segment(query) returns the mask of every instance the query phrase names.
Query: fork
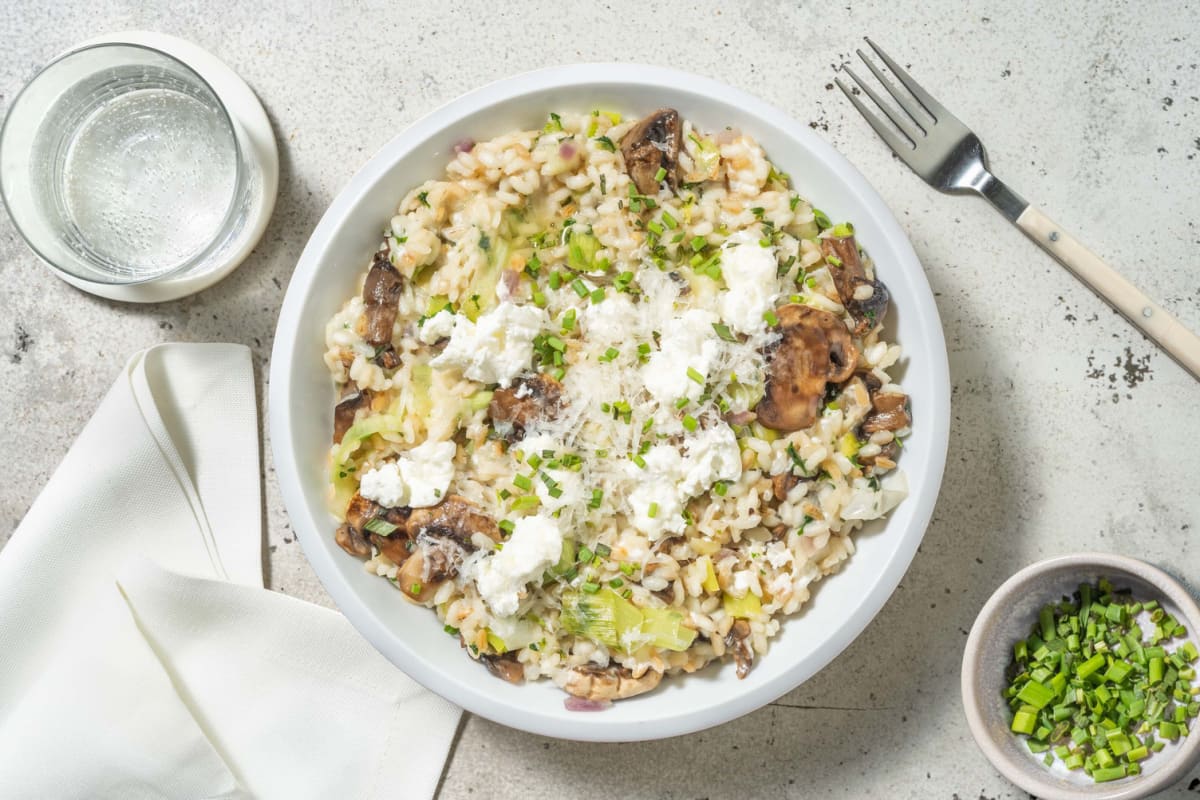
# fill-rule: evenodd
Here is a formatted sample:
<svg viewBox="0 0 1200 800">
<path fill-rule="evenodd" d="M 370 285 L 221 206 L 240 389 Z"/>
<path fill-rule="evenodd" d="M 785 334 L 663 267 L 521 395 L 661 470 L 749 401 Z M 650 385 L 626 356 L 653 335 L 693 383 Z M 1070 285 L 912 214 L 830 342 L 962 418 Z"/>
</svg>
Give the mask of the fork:
<svg viewBox="0 0 1200 800">
<path fill-rule="evenodd" d="M 845 64 L 843 70 L 896 127 L 894 132 L 839 78 L 834 78 L 838 86 L 893 152 L 932 187 L 949 194 L 977 194 L 988 200 L 1005 217 L 1137 327 L 1195 377 L 1200 380 L 1200 338 L 1034 206 L 1023 199 L 990 172 L 984 146 L 977 136 L 930 94 L 869 38 L 864 37 L 869 46 L 910 94 L 902 93 L 859 48 L 857 54 L 902 110 L 898 112 Z"/>
</svg>

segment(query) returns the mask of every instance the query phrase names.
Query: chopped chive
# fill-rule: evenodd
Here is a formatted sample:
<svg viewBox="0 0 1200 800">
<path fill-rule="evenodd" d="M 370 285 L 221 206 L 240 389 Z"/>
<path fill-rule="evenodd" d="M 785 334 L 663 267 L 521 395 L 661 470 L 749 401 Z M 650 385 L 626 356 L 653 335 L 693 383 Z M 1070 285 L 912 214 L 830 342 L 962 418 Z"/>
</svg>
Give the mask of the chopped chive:
<svg viewBox="0 0 1200 800">
<path fill-rule="evenodd" d="M 763 314 L 763 318 L 769 327 L 775 327 L 779 321 L 777 316 L 773 311 L 769 310 Z"/>
<path fill-rule="evenodd" d="M 595 553 L 602 558 L 608 558 L 611 554 L 611 548 L 607 545 L 599 542 L 595 547 Z"/>
<path fill-rule="evenodd" d="M 661 166 L 655 174 L 654 180 L 657 182 L 663 181 L 667 174 L 667 170 Z"/>
<path fill-rule="evenodd" d="M 388 537 L 400 527 L 384 519 L 376 517 L 370 520 L 363 525 L 364 529 L 381 536 Z"/>
<path fill-rule="evenodd" d="M 590 301 L 595 304 L 603 301 L 606 297 L 606 292 L 604 287 L 598 287 L 590 292 Z"/>
<path fill-rule="evenodd" d="M 722 323 L 713 323 L 712 327 L 719 337 L 723 340 L 729 342 L 736 342 L 737 340 L 728 326 Z"/>
<path fill-rule="evenodd" d="M 687 372 L 687 376 L 693 381 L 702 386 L 705 384 L 705 376 L 693 367 L 688 367 Z"/>
<path fill-rule="evenodd" d="M 585 592 L 590 594 L 594 594 L 600 591 L 601 586 L 597 583 L 589 581 L 581 584 L 580 589 Z"/>
<path fill-rule="evenodd" d="M 570 285 L 574 292 L 581 298 L 589 296 L 589 290 L 580 278 L 575 278 Z"/>
<path fill-rule="evenodd" d="M 448 624 L 443 627 L 444 632 L 452 636 L 459 636 L 459 629 L 452 626 Z"/>
<path fill-rule="evenodd" d="M 632 563 L 628 562 L 622 562 L 619 567 L 620 571 L 627 576 L 632 576 L 637 568 Z"/>
<path fill-rule="evenodd" d="M 623 579 L 619 578 L 614 578 L 607 582 L 611 588 L 615 589 L 619 588 L 624 585 Z"/>
<path fill-rule="evenodd" d="M 645 459 L 639 454 L 635 454 L 631 459 L 638 467 L 644 469 L 646 465 Z"/>
<path fill-rule="evenodd" d="M 601 136 L 593 138 L 599 147 L 610 152 L 616 152 L 616 146 L 610 138 L 606 136 Z"/>
<path fill-rule="evenodd" d="M 688 431 L 693 432 L 697 429 L 698 425 L 697 419 L 691 415 L 685 415 L 682 419 L 682 424 Z"/>
<path fill-rule="evenodd" d="M 677 220 L 670 214 L 664 210 L 662 214 L 662 220 L 666 227 L 673 230 L 677 228 L 678 224 Z"/>
<path fill-rule="evenodd" d="M 647 517 L 652 518 L 652 519 L 656 517 L 659 509 L 658 502 L 651 502 L 647 509 Z"/>
</svg>

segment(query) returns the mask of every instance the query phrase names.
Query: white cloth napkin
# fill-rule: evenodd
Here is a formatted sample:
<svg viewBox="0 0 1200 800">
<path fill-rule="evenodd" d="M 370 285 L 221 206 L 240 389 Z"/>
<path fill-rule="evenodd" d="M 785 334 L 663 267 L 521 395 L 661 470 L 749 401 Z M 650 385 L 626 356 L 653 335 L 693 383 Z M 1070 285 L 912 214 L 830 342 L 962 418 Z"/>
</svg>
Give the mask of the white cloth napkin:
<svg viewBox="0 0 1200 800">
<path fill-rule="evenodd" d="M 170 344 L 151 348 L 132 359 L 4 549 L 0 551 L 0 796 L 7 798 L 314 798 L 429 797 L 434 793 L 461 711 L 412 682 L 382 658 L 337 613 L 262 589 L 258 431 L 251 357 L 243 346 Z"/>
</svg>

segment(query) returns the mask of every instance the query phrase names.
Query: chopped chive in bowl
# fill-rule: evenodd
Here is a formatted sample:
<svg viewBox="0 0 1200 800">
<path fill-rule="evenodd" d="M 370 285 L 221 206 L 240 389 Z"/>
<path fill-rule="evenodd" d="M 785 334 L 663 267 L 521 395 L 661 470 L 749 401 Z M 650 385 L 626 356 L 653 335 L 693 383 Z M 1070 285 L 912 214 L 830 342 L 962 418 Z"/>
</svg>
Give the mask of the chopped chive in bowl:
<svg viewBox="0 0 1200 800">
<path fill-rule="evenodd" d="M 1095 584 L 1081 583 L 1073 598 L 1043 607 L 1029 636 L 1015 643 L 1003 694 L 1011 712 L 1010 728 L 1049 768 L 1059 762 L 1068 770 L 1081 770 L 1099 784 L 1141 774 L 1141 763 L 1163 749 L 1165 743 L 1195 734 L 1191 725 L 1200 712 L 1200 687 L 1195 683 L 1198 652 L 1184 624 L 1152 600 L 1138 602 L 1128 590 L 1118 590 L 1103 577 Z"/>
</svg>

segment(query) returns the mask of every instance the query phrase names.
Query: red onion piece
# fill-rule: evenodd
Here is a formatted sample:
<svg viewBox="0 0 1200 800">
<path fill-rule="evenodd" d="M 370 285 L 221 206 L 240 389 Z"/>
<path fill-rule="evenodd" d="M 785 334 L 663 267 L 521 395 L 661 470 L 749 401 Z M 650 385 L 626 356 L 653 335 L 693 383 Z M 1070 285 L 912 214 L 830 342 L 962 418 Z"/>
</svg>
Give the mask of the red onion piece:
<svg viewBox="0 0 1200 800">
<path fill-rule="evenodd" d="M 456 153 L 470 152 L 474 148 L 476 143 L 473 139 L 465 138 L 454 143 L 453 148 L 453 152 Z"/>
<path fill-rule="evenodd" d="M 560 145 L 559 154 L 564 160 L 568 160 L 574 157 L 576 150 L 575 146 L 569 142 L 565 142 Z"/>
<path fill-rule="evenodd" d="M 564 706 L 569 711 L 583 711 L 587 712 L 602 711 L 613 705 L 611 700 L 591 700 L 584 698 L 573 696 L 567 696 L 564 701 Z"/>
</svg>

